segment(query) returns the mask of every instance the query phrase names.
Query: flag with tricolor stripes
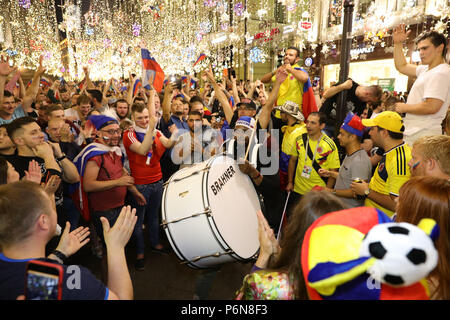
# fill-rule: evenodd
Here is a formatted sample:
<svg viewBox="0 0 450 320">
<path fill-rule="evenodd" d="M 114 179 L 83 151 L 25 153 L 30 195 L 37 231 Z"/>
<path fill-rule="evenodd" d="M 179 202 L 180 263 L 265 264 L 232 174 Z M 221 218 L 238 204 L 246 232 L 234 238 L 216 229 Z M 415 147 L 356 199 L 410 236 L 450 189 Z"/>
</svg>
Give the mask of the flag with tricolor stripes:
<svg viewBox="0 0 450 320">
<path fill-rule="evenodd" d="M 306 83 L 305 82 L 303 86 L 302 107 L 302 112 L 304 116 L 305 119 L 307 119 L 310 113 L 315 112 L 319 111 L 318 110 L 315 100 L 314 94 L 311 82 L 308 75 L 308 79 Z M 304 69 L 300 68 L 294 68 L 297 70 L 301 70 L 306 73 L 308 72 Z"/>
<path fill-rule="evenodd" d="M 196 61 L 193 66 L 196 66 L 199 62 L 203 61 L 206 57 L 207 56 L 203 53 L 202 52 Z"/>
<path fill-rule="evenodd" d="M 154 87 L 156 91 L 161 92 L 163 87 L 163 84 L 165 76 L 164 72 L 160 66 L 153 57 L 151 57 L 149 50 L 141 47 L 142 65 L 142 86 L 147 89 L 150 89 L 150 84 Z"/>
</svg>

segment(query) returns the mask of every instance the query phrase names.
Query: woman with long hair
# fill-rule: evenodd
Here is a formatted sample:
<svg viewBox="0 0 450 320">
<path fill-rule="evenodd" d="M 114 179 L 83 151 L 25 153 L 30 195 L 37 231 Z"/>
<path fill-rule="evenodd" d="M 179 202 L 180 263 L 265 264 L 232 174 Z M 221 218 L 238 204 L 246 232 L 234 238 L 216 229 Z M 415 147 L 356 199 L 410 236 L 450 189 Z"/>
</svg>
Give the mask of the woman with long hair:
<svg viewBox="0 0 450 320">
<path fill-rule="evenodd" d="M 348 208 L 341 200 L 327 191 L 312 191 L 304 195 L 293 212 L 282 235 L 279 247 L 273 232 L 261 212 L 258 212 L 260 249 L 260 253 L 251 273 L 244 278 L 243 285 L 237 294 L 236 299 L 249 300 L 277 300 L 308 299 L 307 293 L 301 269 L 301 250 L 304 236 L 309 226 L 317 219 L 327 213 Z"/>
<path fill-rule="evenodd" d="M 430 289 L 430 299 L 450 299 L 450 221 L 449 217 L 450 213 L 450 181 L 434 177 L 424 176 L 412 178 L 401 187 L 399 194 L 396 211 L 395 222 L 406 222 L 417 225 L 422 218 L 430 218 L 436 221 L 440 228 L 440 234 L 435 246 L 439 255 L 438 265 L 428 278 L 428 282 Z"/>
</svg>

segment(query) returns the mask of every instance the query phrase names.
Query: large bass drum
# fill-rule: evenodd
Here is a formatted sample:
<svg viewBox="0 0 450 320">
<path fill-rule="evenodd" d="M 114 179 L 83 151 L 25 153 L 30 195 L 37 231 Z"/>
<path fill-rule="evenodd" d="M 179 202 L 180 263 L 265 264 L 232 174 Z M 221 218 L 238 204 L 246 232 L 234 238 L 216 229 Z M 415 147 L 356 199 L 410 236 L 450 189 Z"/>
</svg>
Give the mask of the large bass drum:
<svg viewBox="0 0 450 320">
<path fill-rule="evenodd" d="M 162 202 L 162 224 L 173 249 L 182 262 L 194 268 L 206 268 L 234 261 L 246 261 L 257 255 L 259 249 L 257 211 L 261 209 L 258 196 L 249 177 L 241 172 L 235 160 L 225 155 L 216 155 L 209 160 L 181 170 L 176 173 L 165 183 Z"/>
</svg>

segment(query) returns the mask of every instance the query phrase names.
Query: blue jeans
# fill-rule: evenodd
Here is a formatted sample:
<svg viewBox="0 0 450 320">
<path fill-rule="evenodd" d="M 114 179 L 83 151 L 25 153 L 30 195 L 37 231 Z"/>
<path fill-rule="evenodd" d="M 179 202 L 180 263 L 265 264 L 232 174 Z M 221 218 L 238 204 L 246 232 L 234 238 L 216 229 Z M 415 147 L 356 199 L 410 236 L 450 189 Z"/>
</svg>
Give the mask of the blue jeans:
<svg viewBox="0 0 450 320">
<path fill-rule="evenodd" d="M 70 230 L 71 231 L 75 230 L 79 226 L 79 222 L 81 215 L 70 197 L 64 197 L 63 204 L 64 209 L 66 216 L 66 220 L 70 222 L 71 225 Z M 62 229 L 64 229 L 66 225 L 61 225 Z"/>
<path fill-rule="evenodd" d="M 137 254 L 144 254 L 145 248 L 144 234 L 142 227 L 144 221 L 146 221 L 146 225 L 149 235 L 149 239 L 151 247 L 155 247 L 160 244 L 159 233 L 159 214 L 163 191 L 163 181 L 159 180 L 158 182 L 142 185 L 136 185 L 136 187 L 140 193 L 144 196 L 147 202 L 146 206 L 139 206 L 133 196 L 132 198 L 136 209 L 136 214 L 138 218 L 134 229 L 133 236 L 135 237 L 136 243 Z"/>
<path fill-rule="evenodd" d="M 95 211 L 91 214 L 91 218 L 92 220 L 98 236 L 101 238 L 102 242 L 104 242 L 103 229 L 100 217 L 105 217 L 108 221 L 111 228 L 112 228 L 116 221 L 123 207 L 124 206 L 120 206 L 120 207 L 115 208 L 105 211 Z"/>
</svg>

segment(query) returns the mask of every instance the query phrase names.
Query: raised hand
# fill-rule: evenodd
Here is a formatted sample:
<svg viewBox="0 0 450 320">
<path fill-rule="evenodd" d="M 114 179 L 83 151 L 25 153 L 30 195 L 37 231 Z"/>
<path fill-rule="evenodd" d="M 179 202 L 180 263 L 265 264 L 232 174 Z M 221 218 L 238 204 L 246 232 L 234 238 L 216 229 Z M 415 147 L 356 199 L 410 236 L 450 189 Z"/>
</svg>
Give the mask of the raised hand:
<svg viewBox="0 0 450 320">
<path fill-rule="evenodd" d="M 109 249 L 115 249 L 122 250 L 128 242 L 131 236 L 135 226 L 137 219 L 136 213 L 136 209 L 131 209 L 130 205 L 125 207 L 123 207 L 113 227 L 111 228 L 108 220 L 104 217 L 100 217 L 101 222 L 102 224 L 104 237 L 106 245 Z"/>
<path fill-rule="evenodd" d="M 285 69 L 281 68 L 278 68 L 276 72 L 276 82 L 281 83 L 285 81 L 288 75 L 288 73 Z"/>
<path fill-rule="evenodd" d="M 33 160 L 29 162 L 28 171 L 25 171 L 25 175 L 24 178 L 25 180 L 34 182 L 40 184 L 41 182 L 42 176 L 41 169 L 37 161 Z"/>
<path fill-rule="evenodd" d="M 10 74 L 18 68 L 13 66 L 11 67 L 9 64 L 9 57 L 3 58 L 5 57 L 1 56 L 0 65 L 0 76 L 6 77 Z"/>
<path fill-rule="evenodd" d="M 411 32 L 411 30 L 406 31 L 405 24 L 401 24 L 399 25 L 393 29 L 393 35 L 392 33 L 394 44 L 399 43 L 404 43 L 408 37 Z"/>
<path fill-rule="evenodd" d="M 66 222 L 65 228 L 62 234 L 58 245 L 56 249 L 68 257 L 76 253 L 76 252 L 90 241 L 88 237 L 90 234 L 89 228 L 82 226 L 70 232 L 70 223 Z"/>
<path fill-rule="evenodd" d="M 36 71 L 36 72 L 40 77 L 46 70 L 46 69 L 43 65 L 43 60 L 44 56 L 42 54 L 39 59 L 39 65 Z"/>
<path fill-rule="evenodd" d="M 52 175 L 46 184 L 43 184 L 44 190 L 46 193 L 52 196 L 53 196 L 58 189 L 61 182 L 61 178 L 56 175 Z"/>
</svg>

